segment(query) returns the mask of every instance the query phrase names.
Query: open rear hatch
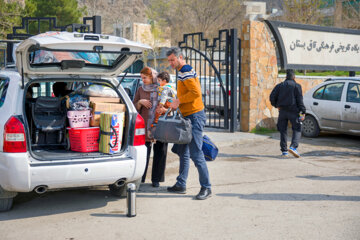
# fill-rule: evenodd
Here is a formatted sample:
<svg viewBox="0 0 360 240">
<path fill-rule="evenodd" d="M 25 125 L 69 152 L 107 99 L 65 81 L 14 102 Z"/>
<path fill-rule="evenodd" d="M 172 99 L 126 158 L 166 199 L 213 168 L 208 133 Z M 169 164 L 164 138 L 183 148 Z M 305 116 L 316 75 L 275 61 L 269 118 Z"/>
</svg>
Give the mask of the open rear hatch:
<svg viewBox="0 0 360 240">
<path fill-rule="evenodd" d="M 19 72 L 23 77 L 23 84 L 33 76 L 46 75 L 85 75 L 91 77 L 115 77 L 128 68 L 140 55 L 145 50 L 151 49 L 149 46 L 122 38 L 113 36 L 96 34 L 60 32 L 48 32 L 43 34 L 37 35 L 23 41 L 16 49 L 16 64 Z"/>
<path fill-rule="evenodd" d="M 82 125 L 70 125 L 75 122 L 70 118 L 79 113 L 73 111 L 91 110 L 90 115 L 100 117 L 100 112 L 105 111 L 123 113 L 115 116 L 124 119 L 123 127 L 122 146 L 115 154 L 123 152 L 129 136 L 131 114 L 128 103 L 121 94 L 127 94 L 119 91 L 116 87 L 118 83 L 117 76 L 134 62 L 144 50 L 150 49 L 149 46 L 117 37 L 104 35 L 61 32 L 48 32 L 30 38 L 22 42 L 16 50 L 17 64 L 18 70 L 22 76 L 22 83 L 26 93 L 24 108 L 27 121 L 31 154 L 36 158 L 44 160 L 69 159 L 88 157 L 99 157 L 105 155 L 104 151 L 97 151 L 72 148 L 68 139 L 73 140 L 70 135 L 79 134 L 78 128 L 87 128 Z M 101 133 L 102 138 L 110 133 L 113 138 L 114 127 L 104 130 L 102 126 L 97 130 L 83 130 L 92 133 L 90 137 L 94 138 Z M 53 87 L 58 83 L 65 83 L 65 94 L 58 95 Z M 87 143 L 85 139 L 76 140 L 79 146 Z M 70 103 L 79 99 L 80 109 Z M 80 102 L 88 102 L 83 110 Z M 85 113 L 84 117 L 89 118 L 89 114 Z M 94 103 L 95 99 L 98 103 L 96 108 Z M 102 100 L 94 98 L 102 96 Z M 92 123 L 90 127 L 97 127 Z"/>
</svg>

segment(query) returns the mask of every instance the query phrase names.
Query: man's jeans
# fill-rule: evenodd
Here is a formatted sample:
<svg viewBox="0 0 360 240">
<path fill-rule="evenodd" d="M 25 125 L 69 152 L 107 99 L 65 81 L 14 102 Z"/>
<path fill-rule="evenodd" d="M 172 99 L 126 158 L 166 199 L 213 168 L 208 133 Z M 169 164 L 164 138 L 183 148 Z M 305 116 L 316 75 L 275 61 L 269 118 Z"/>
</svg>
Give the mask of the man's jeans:
<svg viewBox="0 0 360 240">
<path fill-rule="evenodd" d="M 209 188 L 210 190 L 211 187 L 207 165 L 202 151 L 203 137 L 203 129 L 205 125 L 206 121 L 206 116 L 204 110 L 203 110 L 190 115 L 183 118 L 190 119 L 192 124 L 192 141 L 188 144 L 179 144 L 177 149 L 180 160 L 179 175 L 177 178 L 177 185 L 182 187 L 186 187 L 186 182 L 188 175 L 190 163 L 190 157 L 194 163 L 197 168 L 199 175 L 199 179 L 201 187 Z"/>
<path fill-rule="evenodd" d="M 278 119 L 277 128 L 280 133 L 280 144 L 281 150 L 282 152 L 287 151 L 288 151 L 287 146 L 287 131 L 288 121 L 290 121 L 292 126 L 293 133 L 290 147 L 298 148 L 300 137 L 301 139 L 301 124 L 299 120 L 299 113 L 282 110 L 280 110 Z"/>
</svg>

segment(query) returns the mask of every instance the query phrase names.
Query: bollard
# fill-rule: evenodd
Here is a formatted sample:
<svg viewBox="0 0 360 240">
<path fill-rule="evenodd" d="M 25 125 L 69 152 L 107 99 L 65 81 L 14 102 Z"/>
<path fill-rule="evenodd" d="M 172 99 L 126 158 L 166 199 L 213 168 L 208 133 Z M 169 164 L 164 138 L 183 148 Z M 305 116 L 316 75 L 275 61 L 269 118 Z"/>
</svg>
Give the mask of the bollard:
<svg viewBox="0 0 360 240">
<path fill-rule="evenodd" d="M 127 210 L 128 208 L 127 215 L 129 217 L 135 217 L 136 215 L 136 186 L 134 183 L 131 183 L 127 184 Z"/>
</svg>

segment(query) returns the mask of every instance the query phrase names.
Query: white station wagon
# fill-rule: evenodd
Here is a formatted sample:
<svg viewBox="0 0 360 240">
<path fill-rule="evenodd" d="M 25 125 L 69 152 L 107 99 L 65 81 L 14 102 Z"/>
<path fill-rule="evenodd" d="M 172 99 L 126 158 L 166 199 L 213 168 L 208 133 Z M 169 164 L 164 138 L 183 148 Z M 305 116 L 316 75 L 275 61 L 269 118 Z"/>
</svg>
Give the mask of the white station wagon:
<svg viewBox="0 0 360 240">
<path fill-rule="evenodd" d="M 29 192 L 34 191 L 40 194 L 50 190 L 95 186 L 108 185 L 112 194 L 119 196 L 124 195 L 125 183 L 132 182 L 139 184 L 145 168 L 146 158 L 145 135 L 145 125 L 143 120 L 136 110 L 130 99 L 122 87 L 118 85 L 117 76 L 126 69 L 139 57 L 143 50 L 151 49 L 147 45 L 112 36 L 98 34 L 59 32 L 48 32 L 30 38 L 22 42 L 16 49 L 16 70 L 0 70 L 0 148 L 0 211 L 7 211 L 12 207 L 13 199 L 19 192 Z M 70 151 L 66 133 L 59 131 L 55 134 L 51 130 L 64 129 L 64 112 L 59 103 L 59 98 L 51 96 L 51 86 L 59 82 L 65 83 L 67 91 L 73 91 L 86 86 L 100 86 L 109 88 L 119 97 L 119 102 L 126 106 L 123 137 L 120 152 L 111 155 L 98 152 L 80 152 Z M 40 117 L 35 113 L 39 109 L 49 109 L 58 106 L 58 112 L 44 111 Z M 45 127 L 42 121 L 52 122 Z"/>
</svg>

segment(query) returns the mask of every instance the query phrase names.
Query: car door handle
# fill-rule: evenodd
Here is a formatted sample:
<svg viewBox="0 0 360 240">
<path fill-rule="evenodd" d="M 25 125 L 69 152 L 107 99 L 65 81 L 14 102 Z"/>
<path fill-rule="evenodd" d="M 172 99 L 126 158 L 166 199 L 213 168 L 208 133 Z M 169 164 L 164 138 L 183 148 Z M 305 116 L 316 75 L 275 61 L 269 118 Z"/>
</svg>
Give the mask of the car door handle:
<svg viewBox="0 0 360 240">
<path fill-rule="evenodd" d="M 348 105 L 343 106 L 347 109 L 352 108 L 350 107 L 352 106 Z"/>
<path fill-rule="evenodd" d="M 313 105 L 318 105 L 318 102 L 313 102 Z"/>
</svg>

